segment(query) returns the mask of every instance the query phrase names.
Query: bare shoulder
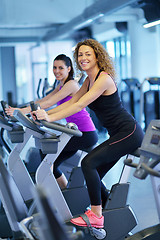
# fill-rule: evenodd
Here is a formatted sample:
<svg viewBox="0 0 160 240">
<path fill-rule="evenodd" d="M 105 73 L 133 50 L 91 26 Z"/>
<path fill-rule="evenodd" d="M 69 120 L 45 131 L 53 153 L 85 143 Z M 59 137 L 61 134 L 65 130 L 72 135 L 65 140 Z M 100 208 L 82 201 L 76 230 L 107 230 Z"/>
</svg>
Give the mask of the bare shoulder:
<svg viewBox="0 0 160 240">
<path fill-rule="evenodd" d="M 106 79 L 104 78 L 108 79 L 111 79 L 113 82 L 113 80 L 110 75 L 106 72 L 102 71 L 99 76 L 99 78 L 101 78 Z"/>
<path fill-rule="evenodd" d="M 61 92 L 64 92 L 70 94 L 68 95 L 73 95 L 80 89 L 79 85 L 76 80 L 72 79 L 74 80 L 70 80 L 64 84 L 61 90 Z"/>
<path fill-rule="evenodd" d="M 105 81 L 109 84 L 114 84 L 115 86 L 115 82 L 111 76 L 107 73 L 103 71 L 103 73 L 102 71 L 99 77 L 99 79 L 101 79 L 103 81 Z"/>
<path fill-rule="evenodd" d="M 99 81 L 102 86 L 103 86 L 103 85 L 107 87 L 105 88 L 104 86 L 104 90 L 105 89 L 107 90 L 103 93 L 107 94 L 105 93 L 109 94 L 114 92 L 117 88 L 116 84 L 112 77 L 107 73 L 106 72 L 102 72 L 99 77 Z"/>
<path fill-rule="evenodd" d="M 79 85 L 77 81 L 73 79 L 74 80 L 69 80 L 69 81 L 65 83 L 63 87 L 79 87 Z"/>
</svg>

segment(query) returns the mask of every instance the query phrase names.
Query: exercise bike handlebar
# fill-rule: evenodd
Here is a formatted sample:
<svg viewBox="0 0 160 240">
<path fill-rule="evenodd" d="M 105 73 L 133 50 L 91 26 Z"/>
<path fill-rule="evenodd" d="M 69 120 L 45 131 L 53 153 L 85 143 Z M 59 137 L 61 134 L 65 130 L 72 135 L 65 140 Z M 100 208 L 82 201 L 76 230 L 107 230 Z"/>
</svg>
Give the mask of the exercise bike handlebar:
<svg viewBox="0 0 160 240">
<path fill-rule="evenodd" d="M 160 172 L 156 171 L 148 166 L 144 163 L 141 163 L 140 166 L 151 175 L 157 177 L 159 177 L 160 179 Z"/>
<path fill-rule="evenodd" d="M 5 108 L 9 108 L 9 107 L 8 103 L 2 100 L 1 103 L 1 104 L 3 111 L 4 116 L 10 121 L 15 122 L 18 120 L 13 116 L 10 116 L 6 114 L 5 109 Z"/>
<path fill-rule="evenodd" d="M 124 162 L 124 164 L 128 166 L 133 168 L 137 168 L 138 166 L 138 164 L 134 163 L 133 163 L 132 159 L 125 159 Z"/>
<path fill-rule="evenodd" d="M 78 129 L 77 125 L 73 123 L 68 123 L 65 125 L 55 122 L 48 122 L 44 120 L 35 120 L 41 123 L 44 127 L 58 131 L 73 135 L 74 136 L 80 137 L 82 136 L 82 132 L 79 130 Z M 32 100 L 30 103 L 31 109 L 32 111 L 36 111 L 38 108 L 39 107 L 40 109 L 40 105 L 39 104 L 35 104 Z"/>
<path fill-rule="evenodd" d="M 13 124 L 9 123 L 8 122 L 4 117 L 0 115 L 0 127 L 5 129 L 9 131 L 11 131 L 13 127 Z"/>
<path fill-rule="evenodd" d="M 62 132 L 73 135 L 74 136 L 80 137 L 82 136 L 82 132 L 78 130 L 76 125 L 73 123 L 68 123 L 65 125 L 53 122 L 48 122 L 44 120 L 41 120 L 40 122 L 44 127 L 48 128 Z"/>
<path fill-rule="evenodd" d="M 33 130 L 34 131 L 38 132 L 42 134 L 44 134 L 44 131 L 40 130 L 37 124 L 28 117 L 21 112 L 20 110 L 16 109 L 15 111 L 14 109 L 13 115 L 22 125 L 28 128 Z"/>
<path fill-rule="evenodd" d="M 62 132 L 64 132 L 71 135 L 81 137 L 83 133 L 78 130 L 73 128 L 74 127 L 73 124 L 67 124 L 66 126 L 58 123 L 50 123 L 46 121 L 42 120 L 41 122 L 40 120 L 40 124 L 45 127 L 48 128 Z M 19 110 L 16 109 L 13 114 L 16 119 L 23 125 L 26 127 L 31 129 L 42 134 L 46 133 L 38 127 L 41 127 L 35 123 L 37 122 L 35 122 L 25 115 Z"/>
<path fill-rule="evenodd" d="M 135 168 L 139 169 L 137 168 L 142 168 L 149 174 L 153 176 L 158 177 L 160 178 L 160 172 L 156 171 L 148 166 L 143 162 L 138 164 L 134 163 L 133 163 L 132 159 L 125 159 L 124 162 L 124 164 L 131 167 Z"/>
</svg>

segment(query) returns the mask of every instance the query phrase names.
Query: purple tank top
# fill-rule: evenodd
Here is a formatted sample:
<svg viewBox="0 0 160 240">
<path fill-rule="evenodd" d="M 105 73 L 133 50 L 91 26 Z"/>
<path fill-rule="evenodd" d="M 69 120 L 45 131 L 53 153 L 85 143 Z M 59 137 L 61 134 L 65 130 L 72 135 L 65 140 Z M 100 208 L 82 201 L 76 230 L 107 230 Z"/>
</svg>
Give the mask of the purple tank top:
<svg viewBox="0 0 160 240">
<path fill-rule="evenodd" d="M 89 114 L 85 108 L 81 110 L 81 111 L 66 118 L 66 121 L 69 122 L 75 123 L 78 127 L 79 130 L 83 132 L 94 131 L 95 131 L 95 127 L 93 122 Z M 68 96 L 66 97 L 58 102 L 57 101 L 57 105 L 61 105 L 63 103 L 69 101 L 72 97 L 70 96 Z"/>
</svg>

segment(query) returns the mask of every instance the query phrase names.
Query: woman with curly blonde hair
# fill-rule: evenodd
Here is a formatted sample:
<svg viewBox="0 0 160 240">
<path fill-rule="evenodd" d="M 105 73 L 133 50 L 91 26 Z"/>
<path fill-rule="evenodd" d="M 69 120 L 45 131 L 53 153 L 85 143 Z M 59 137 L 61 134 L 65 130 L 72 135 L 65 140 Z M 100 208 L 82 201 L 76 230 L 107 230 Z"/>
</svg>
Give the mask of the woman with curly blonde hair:
<svg viewBox="0 0 160 240">
<path fill-rule="evenodd" d="M 84 45 L 89 46 L 94 50 L 97 60 L 98 67 L 105 72 L 107 72 L 115 81 L 116 75 L 116 74 L 114 66 L 112 59 L 109 55 L 107 51 L 104 48 L 99 42 L 92 39 L 87 39 L 82 42 L 80 42 L 78 43 L 76 48 L 74 52 L 74 57 L 76 64 L 76 66 L 78 70 L 83 71 L 83 70 L 79 64 L 78 61 L 78 52 L 77 52 L 81 45 Z"/>
<path fill-rule="evenodd" d="M 98 228 L 103 228 L 104 224 L 104 218 L 102 214 L 102 207 L 104 206 L 107 199 L 107 192 L 103 183 L 102 180 L 106 173 L 118 162 L 121 157 L 134 151 L 141 145 L 144 134 L 140 126 L 136 121 L 124 108 L 121 103 L 115 81 L 115 72 L 113 63 L 107 52 L 100 43 L 92 39 L 87 39 L 78 43 L 75 49 L 74 56 L 77 67 L 80 71 L 85 71 L 87 75 L 88 75 L 79 91 L 74 96 L 71 100 L 57 108 L 52 115 L 48 115 L 42 110 L 37 110 L 36 114 L 38 119 L 44 119 L 50 122 L 58 120 L 69 116 L 80 111 L 87 106 L 93 110 L 102 124 L 107 130 L 110 137 L 94 149 L 83 159 L 81 164 L 83 173 L 86 181 L 91 203 L 91 208 L 85 212 L 85 218 L 82 216 L 71 219 L 71 222 L 76 225 L 83 227 L 88 226 L 85 221 L 86 217 L 92 226 Z"/>
</svg>

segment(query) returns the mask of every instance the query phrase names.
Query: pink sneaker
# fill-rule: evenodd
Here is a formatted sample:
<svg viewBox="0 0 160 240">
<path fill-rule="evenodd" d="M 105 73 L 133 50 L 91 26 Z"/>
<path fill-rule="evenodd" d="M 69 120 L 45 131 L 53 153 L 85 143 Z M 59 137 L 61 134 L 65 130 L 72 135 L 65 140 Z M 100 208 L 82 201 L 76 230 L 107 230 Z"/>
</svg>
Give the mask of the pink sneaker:
<svg viewBox="0 0 160 240">
<path fill-rule="evenodd" d="M 84 214 L 87 216 L 90 223 L 92 227 L 99 228 L 103 228 L 104 226 L 104 216 L 103 216 L 100 218 L 97 217 L 91 210 L 87 210 Z M 83 214 L 82 216 L 75 218 L 74 218 L 69 221 L 75 225 L 85 227 L 87 227 L 87 224 L 83 218 Z"/>
</svg>

